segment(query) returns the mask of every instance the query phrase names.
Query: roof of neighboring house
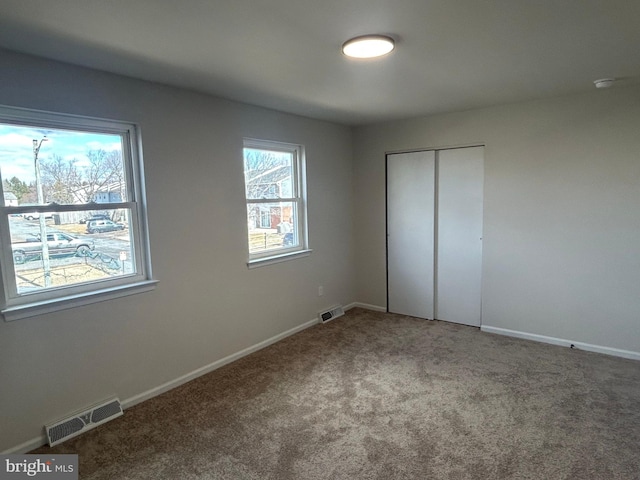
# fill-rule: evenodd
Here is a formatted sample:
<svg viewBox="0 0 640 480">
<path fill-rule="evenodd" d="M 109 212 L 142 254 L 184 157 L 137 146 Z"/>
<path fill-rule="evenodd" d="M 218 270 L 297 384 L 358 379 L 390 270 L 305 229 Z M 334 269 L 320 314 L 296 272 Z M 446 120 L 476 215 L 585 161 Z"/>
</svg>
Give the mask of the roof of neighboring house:
<svg viewBox="0 0 640 480">
<path fill-rule="evenodd" d="M 290 178 L 291 174 L 289 165 L 277 165 L 267 170 L 258 170 L 245 172 L 246 177 L 252 177 L 245 180 L 249 184 L 254 184 L 277 183 L 285 179 Z"/>
<path fill-rule="evenodd" d="M 278 165 L 266 170 L 259 169 L 245 172 L 246 184 L 248 198 L 272 198 L 273 194 L 270 190 L 270 185 L 276 185 L 286 180 L 290 180 L 291 176 L 291 167 L 287 165 Z M 282 191 L 277 191 L 275 195 L 283 195 Z"/>
<path fill-rule="evenodd" d="M 17 199 L 16 195 L 11 192 L 4 192 L 4 199 L 7 200 L 14 201 L 12 200 L 17 200 Z"/>
<path fill-rule="evenodd" d="M 118 192 L 122 189 L 123 185 L 122 182 L 115 182 L 110 184 L 101 186 L 101 187 L 96 190 L 96 193 L 101 193 Z"/>
</svg>

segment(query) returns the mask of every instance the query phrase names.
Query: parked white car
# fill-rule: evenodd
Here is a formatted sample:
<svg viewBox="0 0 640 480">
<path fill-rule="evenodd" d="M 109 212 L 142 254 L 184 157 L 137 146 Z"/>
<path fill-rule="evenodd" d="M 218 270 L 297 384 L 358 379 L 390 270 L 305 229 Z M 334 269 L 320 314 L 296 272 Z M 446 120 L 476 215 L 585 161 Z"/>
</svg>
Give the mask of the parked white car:
<svg viewBox="0 0 640 480">
<path fill-rule="evenodd" d="M 80 238 L 61 232 L 47 233 L 47 242 L 50 255 L 55 256 L 55 255 L 74 254 L 78 256 L 85 256 L 95 248 L 93 240 L 85 238 Z M 42 244 L 39 234 L 27 238 L 25 242 L 16 243 L 12 244 L 13 255 L 15 264 L 21 264 L 26 262 L 28 258 L 41 255 L 42 251 Z"/>
<path fill-rule="evenodd" d="M 29 220 L 39 220 L 41 215 L 39 212 L 31 212 L 22 214 L 22 218 Z M 53 213 L 47 212 L 45 213 L 44 214 L 44 218 L 47 219 L 52 219 L 53 217 Z"/>
</svg>

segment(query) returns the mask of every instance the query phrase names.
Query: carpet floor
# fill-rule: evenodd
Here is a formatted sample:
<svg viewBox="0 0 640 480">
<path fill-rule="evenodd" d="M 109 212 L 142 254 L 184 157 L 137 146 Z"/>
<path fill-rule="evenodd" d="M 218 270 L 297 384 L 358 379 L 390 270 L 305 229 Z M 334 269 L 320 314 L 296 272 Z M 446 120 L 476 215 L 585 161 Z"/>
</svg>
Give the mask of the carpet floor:
<svg viewBox="0 0 640 480">
<path fill-rule="evenodd" d="M 278 479 L 582 479 L 640 479 L 640 362 L 484 333 L 475 328 L 355 308 L 328 324 L 315 326 L 128 410 L 122 417 L 53 448 L 43 447 L 31 453 L 79 453 L 80 478 L 93 480 L 138 479 Z"/>
</svg>

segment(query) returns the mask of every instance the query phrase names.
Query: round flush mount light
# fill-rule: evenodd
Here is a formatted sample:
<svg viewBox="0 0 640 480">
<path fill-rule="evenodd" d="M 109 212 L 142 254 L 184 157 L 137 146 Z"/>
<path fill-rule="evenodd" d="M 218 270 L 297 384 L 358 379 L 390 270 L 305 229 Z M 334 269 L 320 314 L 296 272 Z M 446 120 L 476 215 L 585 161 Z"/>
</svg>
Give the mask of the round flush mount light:
<svg viewBox="0 0 640 480">
<path fill-rule="evenodd" d="M 394 49 L 395 43 L 393 39 L 387 36 L 381 35 L 365 35 L 353 38 L 344 43 L 342 47 L 343 54 L 349 57 L 356 58 L 374 58 L 386 55 Z"/>
<path fill-rule="evenodd" d="M 603 78 L 605 79 L 601 79 L 594 81 L 594 83 L 595 87 L 600 89 L 604 88 L 608 88 L 612 86 L 614 84 L 615 80 L 614 78 Z"/>
</svg>

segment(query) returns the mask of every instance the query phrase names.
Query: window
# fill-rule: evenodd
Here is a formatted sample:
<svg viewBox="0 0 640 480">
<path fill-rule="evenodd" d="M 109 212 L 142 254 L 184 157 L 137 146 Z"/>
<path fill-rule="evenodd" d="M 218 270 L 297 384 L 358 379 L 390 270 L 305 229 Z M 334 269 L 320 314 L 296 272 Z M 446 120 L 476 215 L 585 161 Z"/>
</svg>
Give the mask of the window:
<svg viewBox="0 0 640 480">
<path fill-rule="evenodd" d="M 134 124 L 18 109 L 0 107 L 0 186 L 4 199 L 0 207 L 0 256 L 3 288 L 2 312 L 6 320 L 10 320 L 139 292 L 153 288 L 149 256 L 138 133 Z"/>
<path fill-rule="evenodd" d="M 304 166 L 302 146 L 289 144 L 245 139 L 243 152 L 248 228 L 249 263 L 259 264 L 264 262 L 282 259 L 290 256 L 308 253 L 306 226 L 306 209 L 304 199 Z"/>
</svg>

